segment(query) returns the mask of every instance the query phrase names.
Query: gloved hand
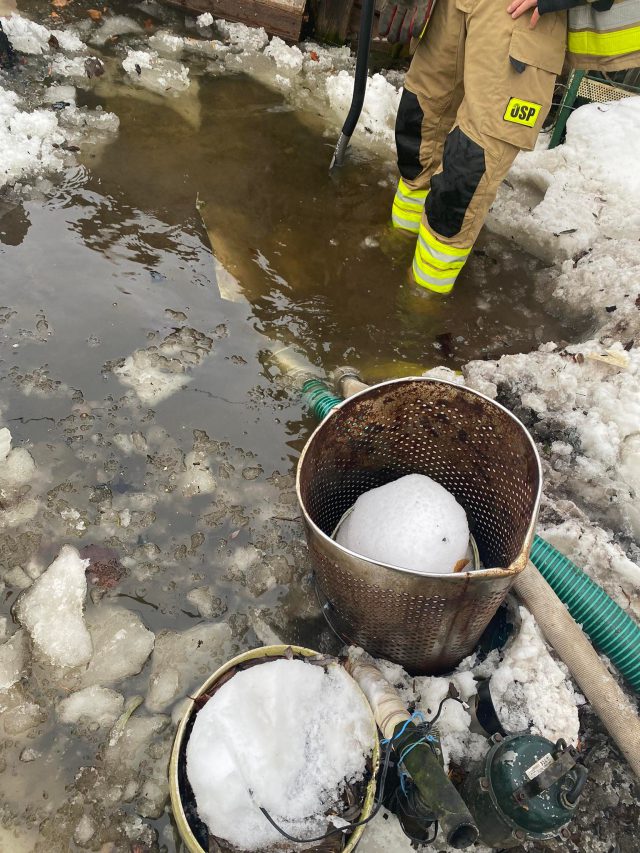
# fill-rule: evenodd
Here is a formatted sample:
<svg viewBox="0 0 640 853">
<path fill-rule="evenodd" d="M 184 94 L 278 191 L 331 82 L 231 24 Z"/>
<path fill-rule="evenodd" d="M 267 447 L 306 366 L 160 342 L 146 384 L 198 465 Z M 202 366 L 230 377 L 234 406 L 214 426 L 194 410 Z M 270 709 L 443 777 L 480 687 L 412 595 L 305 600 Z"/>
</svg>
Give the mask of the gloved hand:
<svg viewBox="0 0 640 853">
<path fill-rule="evenodd" d="M 392 2 L 392 0 L 383 0 L 380 11 L 379 28 L 379 35 L 386 38 L 390 42 L 408 43 L 412 38 L 420 36 L 429 17 L 433 0 L 424 0 L 420 2 L 413 0 L 399 0 L 399 2 Z"/>
</svg>

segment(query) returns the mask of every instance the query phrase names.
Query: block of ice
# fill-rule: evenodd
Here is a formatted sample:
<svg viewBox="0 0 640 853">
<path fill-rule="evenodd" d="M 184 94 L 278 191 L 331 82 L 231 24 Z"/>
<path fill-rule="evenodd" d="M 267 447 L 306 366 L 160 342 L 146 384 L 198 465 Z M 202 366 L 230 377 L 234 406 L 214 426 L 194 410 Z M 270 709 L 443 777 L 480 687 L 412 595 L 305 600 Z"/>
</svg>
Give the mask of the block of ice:
<svg viewBox="0 0 640 853">
<path fill-rule="evenodd" d="M 112 690 L 97 686 L 93 686 L 76 692 L 60 702 L 57 707 L 57 714 L 62 723 L 73 724 L 83 721 L 101 726 L 112 726 L 122 712 L 124 705 L 124 699 L 122 695 Z"/>
<path fill-rule="evenodd" d="M 353 552 L 378 562 L 425 573 L 450 573 L 466 555 L 469 541 L 469 529 L 465 511 L 452 494 L 430 478 L 420 474 L 411 474 L 362 494 L 338 531 L 336 541 Z"/>
<path fill-rule="evenodd" d="M 101 606 L 87 614 L 87 622 L 95 650 L 88 667 L 82 677 L 82 684 L 86 686 L 115 683 L 138 673 L 151 653 L 154 645 L 154 634 L 146 628 L 137 614 L 124 608 L 105 606 Z"/>
<path fill-rule="evenodd" d="M 83 610 L 87 587 L 85 572 L 90 560 L 82 560 L 74 547 L 64 545 L 56 559 L 23 595 L 17 605 L 16 612 L 19 620 L 29 632 L 35 645 L 53 664 L 61 666 L 77 666 L 87 663 L 91 657 L 93 649 L 90 635 L 84 621 Z"/>
<path fill-rule="evenodd" d="M 332 665 L 328 670 L 297 660 L 280 660 L 262 664 L 238 673 L 218 690 L 198 714 L 187 747 L 187 773 L 193 788 L 199 813 L 213 834 L 244 850 L 263 850 L 282 839 L 258 809 L 263 806 L 281 826 L 294 835 L 309 838 L 327 829 L 327 812 L 336 806 L 343 783 L 363 777 L 366 756 L 371 753 L 373 736 L 370 710 L 355 683 L 340 666 Z"/>
<path fill-rule="evenodd" d="M 23 675 L 28 655 L 28 636 L 24 630 L 17 630 L 12 637 L 0 646 L 0 693 L 13 686 Z"/>
<path fill-rule="evenodd" d="M 190 689 L 197 686 L 221 664 L 230 651 L 229 646 L 231 631 L 228 625 L 220 623 L 216 624 L 204 624 L 182 632 L 164 631 L 158 634 L 152 659 L 152 668 L 146 705 L 149 710 L 155 712 L 164 710 L 178 697 Z"/>
</svg>

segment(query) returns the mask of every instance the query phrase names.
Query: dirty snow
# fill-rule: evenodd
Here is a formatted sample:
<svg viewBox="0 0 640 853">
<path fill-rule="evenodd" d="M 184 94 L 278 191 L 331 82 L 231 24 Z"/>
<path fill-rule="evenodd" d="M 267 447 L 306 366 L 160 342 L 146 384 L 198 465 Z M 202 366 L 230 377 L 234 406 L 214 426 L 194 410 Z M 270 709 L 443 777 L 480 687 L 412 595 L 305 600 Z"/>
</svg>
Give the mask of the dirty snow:
<svg viewBox="0 0 640 853">
<path fill-rule="evenodd" d="M 83 609 L 87 588 L 85 573 L 90 561 L 80 559 L 77 550 L 65 544 L 56 559 L 20 600 L 16 611 L 19 620 L 30 634 L 37 649 L 55 664 L 61 666 L 76 666 L 87 663 L 91 657 L 93 648 L 89 632 L 84 621 Z"/>
<path fill-rule="evenodd" d="M 533 616 L 522 606 L 520 610 L 522 621 L 518 635 L 508 648 L 501 663 L 491 677 L 490 688 L 493 702 L 498 716 L 506 730 L 512 733 L 529 730 L 554 742 L 561 738 L 576 745 L 578 741 L 579 725 L 575 693 L 567 681 L 566 673 L 546 651 L 545 644 Z"/>
<path fill-rule="evenodd" d="M 449 492 L 429 477 L 419 474 L 411 474 L 366 492 L 359 497 L 339 528 L 336 539 L 339 544 L 355 553 L 381 563 L 424 573 L 452 573 L 457 564 L 465 558 L 469 542 L 469 529 L 465 511 Z"/>
<path fill-rule="evenodd" d="M 294 835 L 310 837 L 321 833 L 326 826 L 327 809 L 339 808 L 338 797 L 345 782 L 363 778 L 366 757 L 371 752 L 372 723 L 371 714 L 355 684 L 342 668 L 333 666 L 327 672 L 321 667 L 295 660 L 281 660 L 263 664 L 238 673 L 214 694 L 197 716 L 187 747 L 187 773 L 195 794 L 199 813 L 213 834 L 245 850 L 261 850 L 282 838 L 270 826 L 258 809 L 263 806 L 279 824 Z"/>
</svg>

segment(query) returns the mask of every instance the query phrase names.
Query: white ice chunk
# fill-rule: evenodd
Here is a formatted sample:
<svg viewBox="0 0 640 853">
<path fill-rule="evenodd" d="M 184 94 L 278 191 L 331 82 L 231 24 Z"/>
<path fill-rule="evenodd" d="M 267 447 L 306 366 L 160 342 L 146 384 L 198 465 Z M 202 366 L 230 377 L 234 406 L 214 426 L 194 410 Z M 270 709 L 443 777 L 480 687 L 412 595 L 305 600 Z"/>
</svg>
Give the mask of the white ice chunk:
<svg viewBox="0 0 640 853">
<path fill-rule="evenodd" d="M 189 70 L 186 66 L 177 61 L 160 57 L 156 51 L 144 51 L 128 50 L 127 54 L 121 65 L 130 77 L 131 81 L 151 91 L 159 94 L 177 96 L 190 87 Z"/>
<path fill-rule="evenodd" d="M 230 628 L 225 624 L 209 624 L 205 623 L 183 632 L 165 631 L 158 634 L 152 661 L 152 668 L 146 705 L 152 711 L 161 711 L 168 707 L 178 696 L 182 696 L 191 688 L 197 686 L 215 671 L 229 653 Z"/>
<path fill-rule="evenodd" d="M 149 45 L 152 49 L 162 56 L 177 57 L 181 54 L 184 48 L 184 39 L 168 31 L 161 30 L 155 33 L 149 40 Z"/>
<path fill-rule="evenodd" d="M 223 20 L 218 20 L 216 24 L 218 31 L 234 46 L 240 48 L 245 52 L 260 52 L 269 42 L 269 38 L 265 30 L 262 28 L 251 27 L 241 23 L 228 22 Z"/>
<path fill-rule="evenodd" d="M 87 663 L 91 657 L 93 649 L 90 635 L 83 618 L 83 609 L 87 588 L 85 573 L 90 561 L 81 559 L 76 548 L 65 545 L 56 559 L 20 599 L 16 610 L 18 618 L 30 633 L 35 645 L 53 664 L 61 666 L 76 666 Z"/>
<path fill-rule="evenodd" d="M 196 23 L 198 27 L 204 28 L 212 25 L 214 20 L 213 15 L 208 12 L 199 15 L 196 19 Z"/>
<path fill-rule="evenodd" d="M 138 673 L 151 653 L 154 645 L 154 634 L 146 628 L 137 614 L 124 608 L 103 605 L 87 613 L 87 622 L 95 650 L 88 667 L 82 678 L 82 683 L 86 686 L 115 683 Z"/>
<path fill-rule="evenodd" d="M 18 105 L 21 99 L 13 92 L 0 87 L 0 188 L 6 183 L 12 183 L 30 174 L 59 169 L 62 163 L 59 147 L 65 140 L 65 135 L 60 131 L 56 114 L 50 110 L 37 109 L 30 112 L 21 110 Z"/>
<path fill-rule="evenodd" d="M 53 35 L 61 49 L 73 52 L 80 52 L 85 50 L 85 46 L 76 33 L 64 30 L 50 30 L 40 24 L 16 14 L 1 19 L 3 28 L 15 50 L 21 53 L 36 55 L 49 52 L 51 47 L 50 40 Z"/>
<path fill-rule="evenodd" d="M 297 660 L 280 660 L 259 665 L 238 673 L 214 694 L 197 716 L 187 747 L 187 773 L 194 791 L 199 813 L 213 834 L 244 850 L 262 850 L 282 837 L 266 822 L 258 807 L 264 807 L 279 824 L 295 835 L 317 835 L 327 828 L 326 812 L 336 805 L 343 782 L 361 778 L 372 747 L 371 713 L 355 683 L 341 667 L 333 666 L 328 670 Z"/>
<path fill-rule="evenodd" d="M 358 554 L 378 562 L 425 573 L 448 573 L 453 571 L 457 563 L 465 558 L 469 541 L 469 529 L 465 511 L 449 492 L 429 477 L 418 474 L 411 474 L 362 494 L 339 529 L 336 539 L 339 544 Z"/>
<path fill-rule="evenodd" d="M 18 630 L 11 638 L 0 646 L 0 693 L 13 686 L 21 678 L 24 673 L 28 655 L 28 636 L 24 630 Z"/>
<path fill-rule="evenodd" d="M 112 690 L 96 686 L 92 686 L 74 693 L 60 702 L 57 707 L 57 714 L 62 723 L 73 724 L 83 721 L 87 723 L 94 723 L 101 727 L 113 725 L 122 712 L 124 705 L 124 699 L 122 695 Z"/>
<path fill-rule="evenodd" d="M 303 55 L 300 49 L 296 45 L 288 46 L 281 38 L 274 36 L 269 44 L 264 50 L 264 54 L 272 58 L 275 62 L 278 68 L 293 72 L 297 72 L 302 69 L 303 61 Z"/>
<path fill-rule="evenodd" d="M 99 46 L 105 44 L 108 39 L 118 36 L 129 34 L 141 34 L 143 31 L 142 27 L 134 20 L 124 15 L 112 15 L 114 16 L 104 18 L 102 24 L 98 30 L 91 38 L 91 43 Z"/>
<path fill-rule="evenodd" d="M 1 20 L 3 28 L 15 50 L 21 53 L 38 55 L 49 50 L 48 42 L 51 34 L 47 28 L 35 22 L 22 17 L 18 14 L 14 14 Z"/>
</svg>

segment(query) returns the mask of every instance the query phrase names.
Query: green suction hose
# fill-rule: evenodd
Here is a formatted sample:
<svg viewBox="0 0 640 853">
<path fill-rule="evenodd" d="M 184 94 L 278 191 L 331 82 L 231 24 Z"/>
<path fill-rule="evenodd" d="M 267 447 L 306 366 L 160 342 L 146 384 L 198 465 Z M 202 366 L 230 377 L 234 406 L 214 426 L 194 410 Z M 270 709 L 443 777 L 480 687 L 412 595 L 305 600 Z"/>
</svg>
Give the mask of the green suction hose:
<svg viewBox="0 0 640 853">
<path fill-rule="evenodd" d="M 308 379 L 302 386 L 303 397 L 316 419 L 320 422 L 339 404 L 343 402 L 342 399 L 332 394 L 325 383 L 317 379 Z"/>
<path fill-rule="evenodd" d="M 562 602 L 566 605 L 572 617 L 583 629 L 597 648 L 608 657 L 636 691 L 640 693 L 640 626 L 605 593 L 603 589 L 570 560 L 541 538 L 536 535 L 531 552 L 531 560 Z"/>
</svg>

